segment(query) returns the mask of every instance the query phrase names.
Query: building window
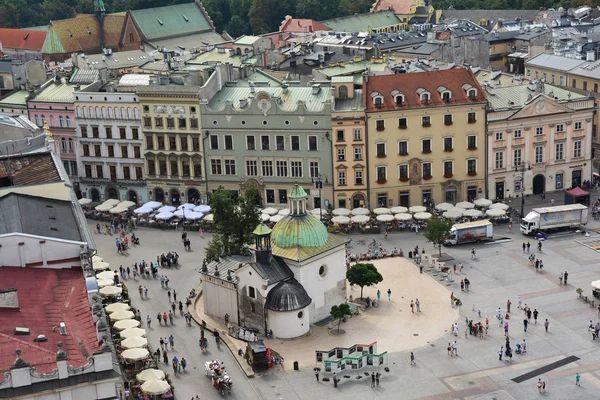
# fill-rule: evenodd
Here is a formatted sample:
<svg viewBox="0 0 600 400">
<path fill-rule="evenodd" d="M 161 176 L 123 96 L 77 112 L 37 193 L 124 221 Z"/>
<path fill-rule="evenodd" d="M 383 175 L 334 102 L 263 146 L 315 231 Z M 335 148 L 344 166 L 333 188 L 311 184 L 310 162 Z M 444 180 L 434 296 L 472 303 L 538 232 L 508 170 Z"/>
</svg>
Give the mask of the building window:
<svg viewBox="0 0 600 400">
<path fill-rule="evenodd" d="M 99 145 L 94 145 L 94 156 L 96 157 L 100 157 L 102 156 L 101 151 L 101 146 Z"/>
<path fill-rule="evenodd" d="M 453 174 L 453 161 L 444 161 L 444 176 L 447 177 L 451 177 Z"/>
<path fill-rule="evenodd" d="M 362 160 L 363 156 L 362 155 L 362 147 L 355 147 L 354 150 L 354 160 L 357 161 Z"/>
<path fill-rule="evenodd" d="M 341 186 L 345 186 L 346 184 L 346 171 L 338 171 L 338 185 Z"/>
<path fill-rule="evenodd" d="M 232 135 L 224 135 L 224 149 L 227 150 L 233 150 L 233 139 Z"/>
<path fill-rule="evenodd" d="M 143 176 L 142 167 L 135 167 L 135 171 L 136 175 L 135 174 L 135 179 L 140 180 L 144 179 L 143 178 Z"/>
<path fill-rule="evenodd" d="M 265 193 L 266 193 L 266 200 L 267 204 L 274 204 L 275 202 L 275 191 L 272 189 L 267 189 Z"/>
<path fill-rule="evenodd" d="M 379 107 L 377 108 L 383 107 L 383 98 L 379 96 L 374 98 L 374 103 L 375 107 Z"/>
<path fill-rule="evenodd" d="M 477 170 L 477 160 L 475 159 L 470 159 L 468 160 L 467 161 L 467 172 L 469 176 L 473 176 L 476 174 Z"/>
<path fill-rule="evenodd" d="M 104 176 L 103 172 L 103 167 L 100 165 L 96 165 L 96 177 L 102 179 Z"/>
<path fill-rule="evenodd" d="M 261 149 L 264 150 L 270 150 L 270 137 L 267 135 L 262 135 L 261 138 Z"/>
<path fill-rule="evenodd" d="M 225 171 L 225 175 L 236 175 L 236 164 L 234 159 L 226 159 L 225 161 L 224 159 Z"/>
<path fill-rule="evenodd" d="M 107 146 L 108 156 L 110 158 L 114 158 L 114 147 L 113 145 L 109 145 Z"/>
<path fill-rule="evenodd" d="M 113 138 L 112 133 L 112 128 L 110 127 L 106 127 L 104 128 L 105 132 L 105 135 L 107 139 L 111 139 Z"/>
<path fill-rule="evenodd" d="M 401 129 L 407 129 L 407 118 L 399 118 L 398 123 L 398 127 Z"/>
<path fill-rule="evenodd" d="M 89 146 L 88 144 L 84 144 L 83 147 L 83 155 L 86 156 L 90 156 Z"/>
<path fill-rule="evenodd" d="M 168 136 L 169 150 L 173 151 L 177 151 L 177 149 L 176 136 L 172 135 L 174 136 Z"/>
<path fill-rule="evenodd" d="M 543 135 L 544 133 L 544 127 L 536 127 L 535 132 L 536 135 Z"/>
<path fill-rule="evenodd" d="M 348 87 L 344 85 L 341 85 L 338 90 L 338 95 L 340 99 L 346 99 L 348 96 Z"/>
<path fill-rule="evenodd" d="M 99 127 L 95 126 L 93 127 L 92 128 L 92 134 L 93 138 L 99 138 Z"/>
<path fill-rule="evenodd" d="M 153 150 L 154 148 L 153 139 L 152 135 L 147 135 L 145 136 L 146 140 L 146 149 L 149 150 Z"/>
<path fill-rule="evenodd" d="M 210 135 L 210 149 L 218 150 L 219 148 L 219 143 L 218 136 L 216 135 Z"/>
<path fill-rule="evenodd" d="M 267 161 L 263 160 L 261 163 L 262 167 L 262 176 L 268 177 L 272 177 L 273 175 L 273 162 L 271 161 Z"/>
<path fill-rule="evenodd" d="M 564 158 L 564 144 L 562 143 L 558 143 L 556 144 L 555 159 L 558 160 L 563 160 Z"/>
<path fill-rule="evenodd" d="M 345 148 L 341 147 L 339 148 L 337 148 L 337 160 L 340 161 L 345 161 Z"/>
<path fill-rule="evenodd" d="M 522 130 L 518 129 L 519 130 L 515 130 L 513 134 L 514 139 L 517 139 L 522 138 Z"/>
<path fill-rule="evenodd" d="M 92 175 L 92 167 L 93 166 L 85 164 L 87 165 L 84 165 L 85 175 L 86 177 L 90 178 L 94 177 Z"/>
<path fill-rule="evenodd" d="M 300 137 L 298 136 L 291 136 L 291 150 L 294 151 L 300 151 Z"/>
<path fill-rule="evenodd" d="M 345 140 L 344 137 L 344 130 L 337 130 L 336 133 L 336 137 L 338 142 L 343 142 Z"/>
<path fill-rule="evenodd" d="M 444 151 L 449 152 L 453 151 L 453 138 L 451 137 L 447 137 L 445 138 L 444 139 Z"/>
<path fill-rule="evenodd" d="M 170 117 L 167 117 L 167 128 L 175 128 L 175 123 L 174 118 Z"/>
<path fill-rule="evenodd" d="M 454 186 L 450 186 L 446 188 L 445 193 L 445 201 L 452 204 L 457 202 L 457 188 Z"/>
<path fill-rule="evenodd" d="M 287 190 L 285 189 L 279 189 L 279 203 L 282 204 L 286 204 L 287 202 Z"/>
<path fill-rule="evenodd" d="M 252 298 L 256 298 L 256 295 L 254 287 L 250 286 L 248 288 L 248 296 Z"/>
<path fill-rule="evenodd" d="M 564 180 L 563 177 L 564 177 L 563 173 L 557 173 L 555 176 L 555 180 L 556 184 L 555 184 L 556 189 L 563 189 L 563 184 Z"/>
<path fill-rule="evenodd" d="M 583 90 L 586 91 L 587 91 L 587 81 L 584 81 L 583 84 Z"/>
<path fill-rule="evenodd" d="M 572 88 L 576 88 L 576 79 L 572 79 Z"/>
<path fill-rule="evenodd" d="M 302 165 L 302 161 L 292 161 L 290 162 L 291 168 L 291 176 L 293 177 L 300 178 L 303 176 Z"/>
<path fill-rule="evenodd" d="M 285 141 L 284 136 L 283 136 L 280 135 L 276 136 L 276 150 L 285 150 Z"/>
<path fill-rule="evenodd" d="M 422 152 L 425 153 L 431 153 L 431 139 L 423 139 L 422 142 Z"/>
<path fill-rule="evenodd" d="M 474 112 L 470 112 L 467 114 L 468 118 L 468 123 L 475 123 L 476 121 L 476 113 Z"/>
<path fill-rule="evenodd" d="M 181 151 L 188 151 L 188 136 L 186 135 L 181 135 L 180 138 L 180 147 Z"/>
<path fill-rule="evenodd" d="M 422 119 L 422 126 L 425 127 L 430 127 L 431 125 L 431 117 L 429 116 L 423 116 Z"/>
<path fill-rule="evenodd" d="M 429 94 L 427 93 L 422 93 L 420 97 L 421 104 L 422 103 L 427 104 L 429 101 Z"/>
<path fill-rule="evenodd" d="M 573 157 L 576 158 L 581 158 L 582 156 L 582 141 L 574 141 L 573 144 Z"/>
<path fill-rule="evenodd" d="M 519 166 L 522 162 L 522 149 L 515 149 L 513 152 L 513 165 L 515 166 Z"/>
<path fill-rule="evenodd" d="M 255 137 L 253 136 L 246 136 L 246 144 L 247 150 L 255 150 Z"/>
<path fill-rule="evenodd" d="M 318 151 L 317 138 L 317 136 L 308 136 L 308 150 L 311 151 Z"/>
<path fill-rule="evenodd" d="M 139 132 L 138 128 L 131 128 L 132 135 L 132 139 L 135 140 L 139 140 Z"/>
<path fill-rule="evenodd" d="M 400 95 L 396 95 L 398 96 L 395 96 L 395 104 L 398 106 L 402 106 L 404 103 L 404 96 Z"/>
<path fill-rule="evenodd" d="M 564 132 L 564 125 L 562 124 L 557 124 L 556 127 L 556 131 L 557 133 L 561 133 Z"/>
<path fill-rule="evenodd" d="M 126 180 L 130 180 L 131 178 L 130 172 L 130 168 L 131 167 L 125 166 L 123 168 L 123 178 Z"/>
<path fill-rule="evenodd" d="M 310 173 L 310 177 L 313 178 L 318 178 L 319 174 L 319 162 L 317 161 L 311 161 L 309 164 Z"/>
<path fill-rule="evenodd" d="M 246 172 L 248 176 L 256 176 L 258 175 L 257 162 L 256 160 L 247 160 L 246 163 Z"/>
<path fill-rule="evenodd" d="M 399 179 L 403 181 L 407 181 L 408 179 L 408 165 L 406 164 L 401 164 L 403 165 L 399 165 Z"/>
<path fill-rule="evenodd" d="M 134 158 L 139 159 L 141 158 L 141 150 L 139 146 L 134 146 Z"/>
<path fill-rule="evenodd" d="M 156 129 L 157 128 L 162 128 L 163 126 L 163 118 L 161 117 L 155 117 L 154 120 Z"/>
<path fill-rule="evenodd" d="M 212 175 L 221 175 L 222 173 L 222 167 L 221 160 L 219 159 L 211 159 L 211 171 Z"/>
<path fill-rule="evenodd" d="M 469 150 L 473 150 L 477 149 L 477 146 L 476 135 L 471 135 L 467 136 L 467 146 Z"/>
<path fill-rule="evenodd" d="M 422 162 L 422 174 L 423 178 L 428 178 L 432 177 L 432 164 L 428 162 L 424 162 L 423 164 Z"/>
<path fill-rule="evenodd" d="M 495 155 L 495 169 L 500 169 L 504 168 L 504 152 L 496 152 Z"/>
<path fill-rule="evenodd" d="M 408 155 L 408 142 L 406 141 L 401 141 L 399 142 L 398 143 L 398 154 L 403 156 Z"/>
<path fill-rule="evenodd" d="M 452 115 L 451 114 L 448 114 L 444 115 L 444 124 L 447 125 L 452 125 L 453 121 Z"/>
<path fill-rule="evenodd" d="M 360 141 L 361 139 L 362 134 L 362 130 L 360 129 L 354 129 L 353 131 L 354 141 Z"/>
<path fill-rule="evenodd" d="M 151 118 L 149 117 L 144 117 L 143 119 L 143 123 L 145 128 L 151 128 L 152 126 L 151 122 Z"/>
<path fill-rule="evenodd" d="M 377 143 L 376 146 L 376 155 L 378 158 L 382 158 L 386 157 L 386 144 L 384 143 Z"/>
<path fill-rule="evenodd" d="M 178 128 L 181 129 L 186 129 L 186 119 L 184 118 L 178 118 Z"/>
<path fill-rule="evenodd" d="M 355 184 L 358 185 L 363 185 L 363 171 L 361 170 L 356 170 L 355 173 Z"/>
<path fill-rule="evenodd" d="M 120 135 L 120 139 L 126 139 L 126 128 L 122 127 L 120 127 L 119 130 Z"/>
<path fill-rule="evenodd" d="M 384 120 L 377 120 L 376 123 L 376 129 L 377 131 L 381 131 L 385 129 L 385 125 Z"/>
<path fill-rule="evenodd" d="M 288 165 L 287 161 L 278 161 L 280 160 L 276 161 L 276 173 L 278 177 L 287 177 L 288 175 Z"/>
<path fill-rule="evenodd" d="M 376 171 L 377 181 L 381 183 L 386 181 L 387 179 L 387 167 L 385 166 L 378 166 L 377 168 L 376 166 Z"/>
<path fill-rule="evenodd" d="M 498 141 L 500 141 L 504 140 L 504 132 L 496 132 L 495 136 L 495 140 Z"/>
<path fill-rule="evenodd" d="M 63 116 L 59 116 L 59 125 L 60 127 L 64 127 L 64 118 Z"/>
<path fill-rule="evenodd" d="M 442 98 L 444 102 L 450 102 L 451 100 L 451 93 L 447 91 L 442 93 Z"/>
<path fill-rule="evenodd" d="M 121 146 L 121 157 L 124 158 L 128 158 L 128 147 L 126 146 Z"/>
<path fill-rule="evenodd" d="M 536 146 L 535 149 L 535 163 L 543 163 L 544 161 L 544 147 L 542 146 Z"/>
<path fill-rule="evenodd" d="M 574 130 L 581 130 L 582 128 L 582 122 L 575 122 L 574 125 Z"/>
</svg>

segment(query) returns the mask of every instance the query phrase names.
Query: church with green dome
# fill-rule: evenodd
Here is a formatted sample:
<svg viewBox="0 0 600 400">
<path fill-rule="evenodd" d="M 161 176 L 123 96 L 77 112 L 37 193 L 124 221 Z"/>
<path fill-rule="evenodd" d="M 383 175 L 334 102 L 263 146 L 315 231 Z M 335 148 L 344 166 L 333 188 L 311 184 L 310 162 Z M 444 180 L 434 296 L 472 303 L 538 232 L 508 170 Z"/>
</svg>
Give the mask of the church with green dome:
<svg viewBox="0 0 600 400">
<path fill-rule="evenodd" d="M 230 317 L 230 322 L 246 330 L 258 332 L 260 336 L 271 330 L 274 337 L 289 339 L 302 336 L 308 333 L 312 324 L 328 317 L 332 306 L 346 302 L 345 238 L 328 233 L 326 226 L 306 209 L 307 192 L 297 183 L 288 194 L 289 214 L 276 224 L 272 230 L 261 223 L 254 231 L 255 243 L 251 257 L 227 257 L 209 264 L 206 271 L 202 271 L 203 297 L 205 313 L 222 319 L 226 312 Z"/>
</svg>

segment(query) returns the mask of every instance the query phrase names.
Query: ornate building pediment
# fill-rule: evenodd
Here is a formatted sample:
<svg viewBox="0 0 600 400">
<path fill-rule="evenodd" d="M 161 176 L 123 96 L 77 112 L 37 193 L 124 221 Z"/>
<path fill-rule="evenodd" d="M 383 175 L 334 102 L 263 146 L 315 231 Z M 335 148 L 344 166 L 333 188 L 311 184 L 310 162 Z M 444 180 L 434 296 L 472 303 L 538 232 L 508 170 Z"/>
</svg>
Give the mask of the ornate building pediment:
<svg viewBox="0 0 600 400">
<path fill-rule="evenodd" d="M 509 120 L 532 117 L 561 113 L 570 113 L 575 111 L 570 108 L 565 106 L 544 95 L 537 96 L 538 97 L 511 116 Z"/>
</svg>

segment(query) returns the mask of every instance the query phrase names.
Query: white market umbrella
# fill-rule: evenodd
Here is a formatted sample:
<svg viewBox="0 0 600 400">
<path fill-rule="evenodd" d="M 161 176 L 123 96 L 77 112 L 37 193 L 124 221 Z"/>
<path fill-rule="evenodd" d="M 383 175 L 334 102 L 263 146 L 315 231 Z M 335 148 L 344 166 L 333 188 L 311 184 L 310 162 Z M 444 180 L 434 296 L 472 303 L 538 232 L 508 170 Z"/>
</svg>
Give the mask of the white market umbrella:
<svg viewBox="0 0 600 400">
<path fill-rule="evenodd" d="M 496 208 L 491 208 L 486 211 L 486 215 L 493 217 L 498 217 L 502 216 L 506 214 L 506 212 L 507 211 Z"/>
<path fill-rule="evenodd" d="M 78 200 L 78 203 L 83 206 L 86 205 L 90 204 L 92 201 L 92 199 L 86 198 L 82 198 Z"/>
<path fill-rule="evenodd" d="M 274 215 L 270 217 L 270 221 L 276 223 L 280 221 L 285 218 L 284 216 L 280 215 Z"/>
<path fill-rule="evenodd" d="M 132 348 L 130 349 L 125 350 L 119 355 L 125 359 L 133 361 L 140 360 L 148 357 L 149 356 L 149 352 L 147 349 L 143 348 Z"/>
<path fill-rule="evenodd" d="M 154 218 L 158 220 L 168 220 L 174 217 L 175 216 L 173 212 L 162 212 L 158 214 L 154 217 Z"/>
<path fill-rule="evenodd" d="M 179 209 L 174 212 L 173 211 L 174 216 L 178 217 L 179 218 L 183 218 L 189 213 L 187 210 L 183 209 Z"/>
<path fill-rule="evenodd" d="M 261 221 L 264 222 L 269 221 L 270 217 L 268 214 L 261 214 L 260 217 Z"/>
<path fill-rule="evenodd" d="M 156 209 L 162 206 L 162 203 L 155 201 L 150 201 L 146 203 L 141 207 L 148 207 L 146 208 Z"/>
<path fill-rule="evenodd" d="M 131 308 L 128 304 L 124 303 L 121 303 L 117 302 L 119 303 L 114 303 L 110 304 L 105 307 L 105 310 L 108 314 L 113 313 L 119 311 L 127 311 Z"/>
<path fill-rule="evenodd" d="M 495 203 L 490 206 L 489 209 L 493 209 L 508 210 L 509 206 L 503 203 L 498 202 L 500 203 Z"/>
<path fill-rule="evenodd" d="M 193 211 L 203 213 L 205 214 L 211 211 L 211 207 L 208 205 L 199 205 L 194 208 Z"/>
<path fill-rule="evenodd" d="M 162 370 L 150 368 L 142 371 L 136 375 L 136 377 L 139 381 L 143 382 L 151 380 L 161 380 L 165 378 L 165 374 Z"/>
<path fill-rule="evenodd" d="M 463 216 L 470 217 L 478 217 L 482 215 L 482 213 L 480 210 L 472 209 L 468 209 L 470 210 L 466 210 L 463 212 Z"/>
<path fill-rule="evenodd" d="M 452 204 L 445 202 L 442 203 L 438 204 L 434 207 L 438 210 L 441 211 L 447 211 L 455 207 Z"/>
<path fill-rule="evenodd" d="M 270 215 L 275 215 L 279 212 L 278 211 L 276 208 L 272 207 L 266 207 L 268 208 L 264 208 L 261 212 L 262 213 Z"/>
<path fill-rule="evenodd" d="M 148 344 L 148 340 L 146 338 L 142 337 L 131 337 L 121 341 L 121 346 L 127 349 L 134 348 L 142 348 Z"/>
<path fill-rule="evenodd" d="M 157 209 L 158 213 L 169 212 L 173 212 L 177 209 L 173 206 L 166 205 L 168 206 L 164 206 Z"/>
<path fill-rule="evenodd" d="M 349 209 L 345 208 L 338 208 L 333 210 L 333 215 L 340 216 L 346 216 L 350 215 L 351 211 Z"/>
<path fill-rule="evenodd" d="M 354 223 L 367 223 L 370 221 L 370 217 L 367 215 L 355 215 L 351 217 L 351 222 Z"/>
<path fill-rule="evenodd" d="M 408 208 L 403 206 L 395 206 L 397 207 L 392 207 L 390 210 L 393 214 L 406 213 L 408 212 Z"/>
<path fill-rule="evenodd" d="M 456 204 L 456 207 L 461 208 L 466 210 L 471 209 L 472 209 L 476 206 L 472 203 L 467 201 L 463 201 Z"/>
<path fill-rule="evenodd" d="M 394 218 L 399 221 L 408 221 L 413 219 L 413 217 L 411 214 L 407 213 L 399 213 L 395 215 Z"/>
<path fill-rule="evenodd" d="M 346 224 L 350 223 L 350 218 L 345 216 L 336 216 L 331 219 L 331 220 L 333 223 L 342 224 Z"/>
<path fill-rule="evenodd" d="M 317 208 L 312 210 L 311 209 L 310 213 L 315 216 L 318 217 L 321 215 L 327 215 L 327 210 L 322 208 L 321 209 Z"/>
<path fill-rule="evenodd" d="M 131 337 L 145 337 L 146 335 L 146 331 L 145 329 L 137 328 L 129 328 L 119 332 L 120 338 L 125 339 Z"/>
<path fill-rule="evenodd" d="M 121 202 L 117 199 L 109 199 L 94 208 L 98 211 L 108 211 L 113 208 L 118 204 Z"/>
<path fill-rule="evenodd" d="M 487 199 L 481 198 L 483 199 L 478 199 L 473 202 L 475 206 L 480 207 L 486 208 L 490 206 L 492 203 L 492 201 Z"/>
<path fill-rule="evenodd" d="M 112 279 L 97 279 L 97 283 L 99 288 L 100 288 L 113 285 L 114 284 L 114 280 Z"/>
<path fill-rule="evenodd" d="M 362 207 L 358 207 L 351 210 L 351 214 L 354 216 L 360 216 L 369 215 L 370 213 L 370 211 L 366 208 Z"/>
<path fill-rule="evenodd" d="M 94 255 L 91 259 L 92 263 L 95 262 L 99 261 L 103 261 L 103 258 L 97 255 Z"/>
<path fill-rule="evenodd" d="M 457 219 L 462 217 L 463 213 L 463 212 L 461 209 L 457 208 L 453 208 L 447 211 L 446 211 L 442 214 L 444 218 L 453 219 Z"/>
<path fill-rule="evenodd" d="M 99 279 L 103 280 L 105 279 L 113 281 L 114 279 L 115 272 L 113 271 L 107 270 L 109 271 L 105 271 L 96 273 L 96 278 Z"/>
<path fill-rule="evenodd" d="M 113 325 L 115 329 L 120 330 L 122 330 L 132 328 L 136 328 L 140 326 L 140 321 L 133 319 L 125 319 L 123 320 L 119 320 Z M 114 314 L 110 315 L 111 319 Z M 131 346 L 134 347 L 141 347 L 139 346 Z"/>
<path fill-rule="evenodd" d="M 600 280 L 596 280 L 591 283 L 592 288 L 596 289 L 600 289 Z"/>
<path fill-rule="evenodd" d="M 205 221 L 209 222 L 213 222 L 214 220 L 214 214 L 210 214 L 206 215 L 203 219 Z"/>
<path fill-rule="evenodd" d="M 135 215 L 142 215 L 152 213 L 154 210 L 152 208 L 144 206 L 143 206 L 139 208 L 138 208 L 133 211 Z"/>
<path fill-rule="evenodd" d="M 378 207 L 380 208 L 375 208 L 373 211 L 374 214 L 379 215 L 391 214 L 391 210 L 388 208 L 382 207 Z"/>
<path fill-rule="evenodd" d="M 413 206 L 409 208 L 409 212 L 412 213 L 422 213 L 427 211 L 426 207 L 422 206 Z"/>
<path fill-rule="evenodd" d="M 112 286 L 109 286 L 101 288 L 100 287 L 99 291 L 102 295 L 107 296 L 112 296 L 117 295 L 122 293 L 122 287 Z"/>
<path fill-rule="evenodd" d="M 187 211 L 188 210 L 193 210 L 196 206 L 194 204 L 190 203 L 186 203 L 177 207 L 177 210 L 184 209 Z"/>
<path fill-rule="evenodd" d="M 394 216 L 390 214 L 383 214 L 377 216 L 376 219 L 381 222 L 390 222 L 394 220 Z"/>
<path fill-rule="evenodd" d="M 290 209 L 286 208 L 286 209 L 279 210 L 278 215 L 286 216 L 290 214 L 291 213 Z"/>
<path fill-rule="evenodd" d="M 114 311 L 116 312 L 110 314 L 110 317 L 112 321 L 117 321 L 130 319 L 135 317 L 135 315 L 132 311 L 126 310 L 128 311 L 122 310 L 118 310 L 120 311 Z"/>
<path fill-rule="evenodd" d="M 99 262 L 94 262 L 92 263 L 94 272 L 95 271 L 101 271 L 109 269 L 110 265 L 109 263 L 101 261 L 97 261 Z"/>
<path fill-rule="evenodd" d="M 190 212 L 186 212 L 185 217 L 186 219 L 191 220 L 197 220 L 201 219 L 204 215 L 204 214 L 200 212 L 188 211 Z"/>
<path fill-rule="evenodd" d="M 414 218 L 418 220 L 426 220 L 431 218 L 432 216 L 432 214 L 427 212 L 419 212 L 414 214 Z"/>
<path fill-rule="evenodd" d="M 159 395 L 167 393 L 171 387 L 166 381 L 162 380 L 148 380 L 141 385 L 141 390 L 145 393 L 153 395 Z"/>
</svg>

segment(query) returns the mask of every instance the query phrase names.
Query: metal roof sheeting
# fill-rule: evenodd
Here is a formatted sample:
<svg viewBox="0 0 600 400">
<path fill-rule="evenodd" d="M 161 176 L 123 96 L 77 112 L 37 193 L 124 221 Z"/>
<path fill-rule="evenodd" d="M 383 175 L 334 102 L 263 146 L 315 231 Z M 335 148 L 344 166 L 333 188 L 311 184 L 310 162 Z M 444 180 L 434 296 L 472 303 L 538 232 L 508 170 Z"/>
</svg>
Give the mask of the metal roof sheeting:
<svg viewBox="0 0 600 400">
<path fill-rule="evenodd" d="M 214 30 L 197 3 L 193 2 L 192 3 L 182 4 L 131 11 L 131 14 L 136 24 L 148 40 L 181 36 L 185 36 L 192 33 L 197 33 Z"/>
<path fill-rule="evenodd" d="M 514 85 L 512 86 L 497 86 L 492 89 L 485 89 L 488 93 L 487 97 L 490 107 L 490 111 L 496 111 L 505 109 L 521 108 L 540 94 L 536 92 L 536 85 Z M 544 86 L 544 94 L 554 99 L 560 103 L 565 102 L 582 100 L 588 97 L 559 87 L 546 84 Z M 513 104 L 509 106 L 509 102 Z"/>
<path fill-rule="evenodd" d="M 575 59 L 552 55 L 553 54 L 539 54 L 539 55 L 525 62 L 526 67 L 538 67 L 546 69 L 550 69 L 560 71 L 568 71 L 581 65 L 589 62 L 582 60 Z"/>
<path fill-rule="evenodd" d="M 401 22 L 399 18 L 391 10 L 379 11 L 380 12 L 358 14 L 322 21 L 320 22 L 335 31 L 344 32 L 366 32 L 370 30 L 385 27 L 399 25 Z"/>
<path fill-rule="evenodd" d="M 302 309 L 306 307 L 312 303 L 312 300 L 302 285 L 293 278 L 288 280 L 280 282 L 268 292 L 265 304 L 265 308 L 274 311 L 294 311 Z"/>
</svg>

